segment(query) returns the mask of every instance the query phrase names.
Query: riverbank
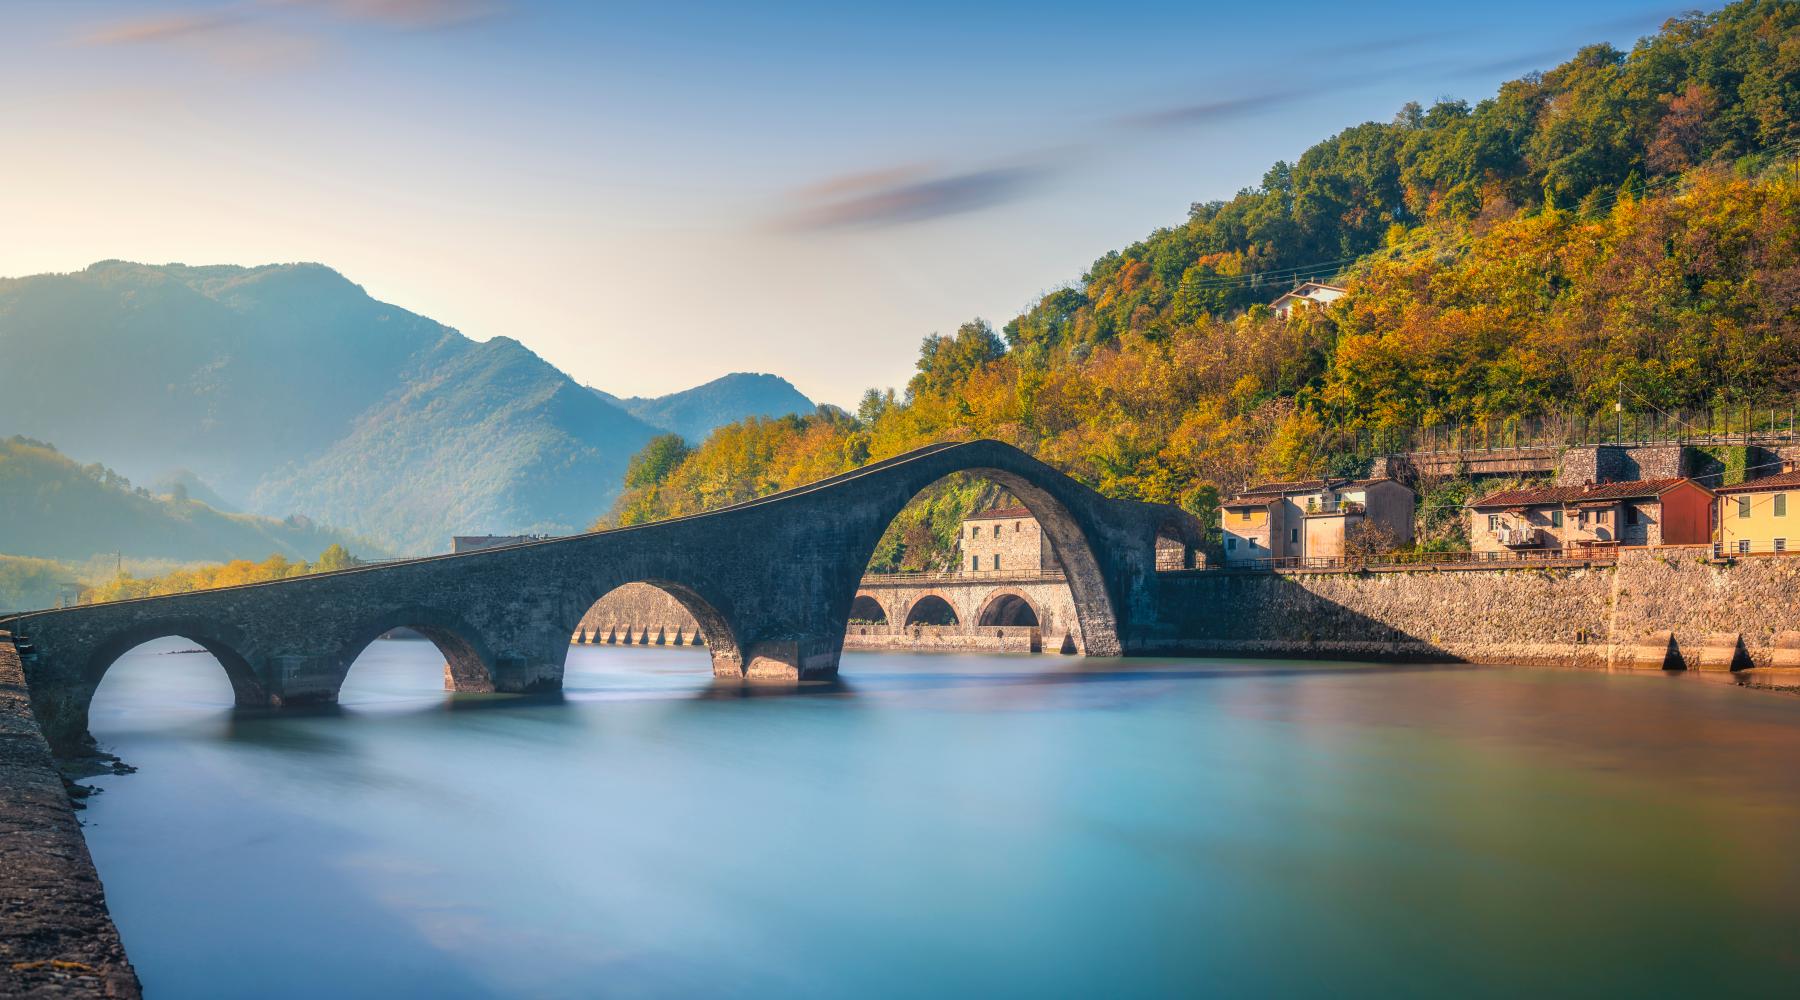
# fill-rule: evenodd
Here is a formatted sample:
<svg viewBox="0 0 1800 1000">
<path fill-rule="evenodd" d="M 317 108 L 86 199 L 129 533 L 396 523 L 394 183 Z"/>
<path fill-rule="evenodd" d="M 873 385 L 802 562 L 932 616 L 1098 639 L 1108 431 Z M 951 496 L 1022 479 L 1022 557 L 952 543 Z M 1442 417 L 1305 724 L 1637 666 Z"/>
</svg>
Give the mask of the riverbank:
<svg viewBox="0 0 1800 1000">
<path fill-rule="evenodd" d="M 0 996 L 139 998 L 139 984 L 108 911 L 105 895 L 55 761 L 31 711 L 22 667 L 8 635 L 0 632 L 0 786 L 8 791 L 0 806 Z"/>
</svg>

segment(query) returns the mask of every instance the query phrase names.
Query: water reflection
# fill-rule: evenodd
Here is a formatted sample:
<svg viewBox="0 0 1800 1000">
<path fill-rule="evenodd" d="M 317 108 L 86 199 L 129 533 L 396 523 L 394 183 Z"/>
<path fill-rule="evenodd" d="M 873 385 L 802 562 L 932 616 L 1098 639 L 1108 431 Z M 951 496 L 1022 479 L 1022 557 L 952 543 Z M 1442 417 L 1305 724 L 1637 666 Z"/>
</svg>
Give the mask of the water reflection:
<svg viewBox="0 0 1800 1000">
<path fill-rule="evenodd" d="M 428 643 L 377 642 L 352 671 L 339 715 L 238 715 L 210 657 L 135 652 L 95 704 L 95 733 L 140 771 L 108 778 L 87 813 L 91 843 L 128 946 L 151 992 L 172 996 L 780 995 L 1315 993 L 1770 992 L 1800 968 L 1791 932 L 1800 902 L 1800 699 L 1674 677 L 1376 665 L 849 654 L 842 681 L 783 696 L 713 681 L 704 649 L 575 647 L 561 699 L 445 695 L 439 655 Z"/>
</svg>

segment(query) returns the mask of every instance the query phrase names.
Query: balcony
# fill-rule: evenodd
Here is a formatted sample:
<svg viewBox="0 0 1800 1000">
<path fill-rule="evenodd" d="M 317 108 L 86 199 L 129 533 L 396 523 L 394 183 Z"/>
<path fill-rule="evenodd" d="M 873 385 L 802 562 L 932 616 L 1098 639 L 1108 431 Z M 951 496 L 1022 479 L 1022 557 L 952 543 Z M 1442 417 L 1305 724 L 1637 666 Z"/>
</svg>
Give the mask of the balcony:
<svg viewBox="0 0 1800 1000">
<path fill-rule="evenodd" d="M 1360 501 L 1309 501 L 1306 506 L 1305 512 L 1307 516 L 1326 516 L 1360 514 L 1365 513 L 1365 504 Z"/>
</svg>

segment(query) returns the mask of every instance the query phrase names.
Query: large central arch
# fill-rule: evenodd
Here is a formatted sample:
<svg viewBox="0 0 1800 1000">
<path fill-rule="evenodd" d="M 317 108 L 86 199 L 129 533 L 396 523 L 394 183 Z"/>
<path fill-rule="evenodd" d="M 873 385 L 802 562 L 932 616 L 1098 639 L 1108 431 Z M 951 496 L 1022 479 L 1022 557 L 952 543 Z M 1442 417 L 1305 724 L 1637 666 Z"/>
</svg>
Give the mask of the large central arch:
<svg viewBox="0 0 1800 1000">
<path fill-rule="evenodd" d="M 983 441 L 916 454 L 917 470 L 912 476 L 898 477 L 874 515 L 870 533 L 854 547 L 857 570 L 867 566 L 886 528 L 916 496 L 940 480 L 958 474 L 985 479 L 1001 488 L 1029 511 L 1053 549 L 1056 561 L 1071 592 L 1082 648 L 1091 655 L 1113 656 L 1122 654 L 1119 623 L 1120 613 L 1109 580 L 1092 542 L 1100 527 L 1057 495 L 1057 491 L 1086 491 L 1067 477 L 1003 444 Z M 835 618 L 846 625 L 857 587 L 851 586 L 834 596 Z M 841 648 L 843 631 L 838 628 L 830 656 L 833 671 Z M 1145 551 L 1154 552 L 1153 529 L 1144 538 Z M 803 678 L 811 672 L 803 664 L 794 672 Z"/>
</svg>

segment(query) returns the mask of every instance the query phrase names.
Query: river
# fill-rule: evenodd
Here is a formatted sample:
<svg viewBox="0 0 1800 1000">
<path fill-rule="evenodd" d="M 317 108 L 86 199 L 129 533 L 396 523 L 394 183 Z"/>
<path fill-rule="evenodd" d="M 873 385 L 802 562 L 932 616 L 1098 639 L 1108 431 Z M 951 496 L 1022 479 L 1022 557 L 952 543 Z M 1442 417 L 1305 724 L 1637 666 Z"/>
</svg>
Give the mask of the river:
<svg viewBox="0 0 1800 1000">
<path fill-rule="evenodd" d="M 218 665 L 176 640 L 141 646 L 113 668 L 94 703 L 93 731 L 138 772 L 94 779 L 85 831 L 130 955 L 151 997 L 1148 996 L 1176 993 L 1439 994 L 1753 994 L 1789 989 L 1800 970 L 1800 698 L 1678 676 L 1299 662 L 846 654 L 841 684 L 808 694 L 744 697 L 714 690 L 703 650 L 574 646 L 562 699 L 444 695 L 437 652 L 423 641 L 380 640 L 356 663 L 337 712 L 236 717 Z"/>
</svg>

